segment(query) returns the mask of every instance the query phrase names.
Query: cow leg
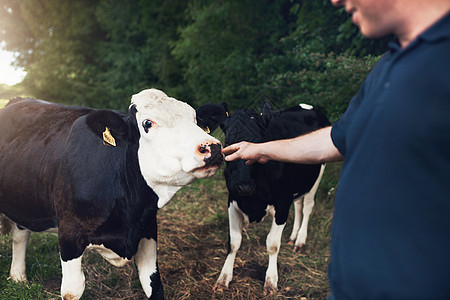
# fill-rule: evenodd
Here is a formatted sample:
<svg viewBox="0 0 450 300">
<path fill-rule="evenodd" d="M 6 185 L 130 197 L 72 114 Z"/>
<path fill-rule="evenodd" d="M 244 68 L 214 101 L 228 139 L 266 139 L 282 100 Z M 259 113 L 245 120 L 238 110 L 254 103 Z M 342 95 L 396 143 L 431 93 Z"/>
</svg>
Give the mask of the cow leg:
<svg viewBox="0 0 450 300">
<path fill-rule="evenodd" d="M 26 269 L 26 262 L 25 260 L 26 256 L 26 252 L 30 234 L 30 231 L 26 229 L 20 229 L 16 224 L 13 229 L 12 244 L 12 260 L 10 272 L 10 278 L 15 282 L 27 282 Z"/>
<path fill-rule="evenodd" d="M 322 165 L 319 175 L 314 185 L 310 191 L 304 196 L 303 205 L 303 219 L 295 241 L 294 252 L 303 252 L 304 250 L 307 237 L 307 230 L 310 216 L 312 212 L 314 205 L 314 201 L 315 195 L 321 180 L 326 165 Z"/>
<path fill-rule="evenodd" d="M 135 262 L 138 270 L 139 276 L 140 281 L 143 289 L 146 295 L 150 299 L 164 299 L 164 294 L 157 263 L 157 244 L 154 239 L 150 239 L 142 238 L 138 246 L 138 250 L 135 256 Z"/>
<path fill-rule="evenodd" d="M 299 231 L 302 220 L 302 211 L 304 199 L 304 195 L 294 200 L 294 223 L 293 227 L 292 232 L 289 238 L 289 244 L 290 244 L 294 245 Z"/>
<path fill-rule="evenodd" d="M 64 261 L 61 257 L 62 273 L 61 296 L 63 300 L 76 300 L 80 299 L 84 291 L 85 287 L 85 277 L 81 265 L 82 259 L 82 255 L 76 258 L 66 261 Z"/>
<path fill-rule="evenodd" d="M 228 208 L 229 214 L 229 225 L 230 233 L 229 248 L 229 252 L 219 277 L 214 287 L 214 290 L 221 290 L 228 287 L 233 275 L 233 268 L 236 255 L 239 248 L 241 244 L 242 238 L 243 221 L 243 217 L 241 213 L 236 209 L 232 202 Z"/>
<path fill-rule="evenodd" d="M 277 225 L 274 217 L 273 220 L 272 225 L 268 235 L 266 241 L 267 250 L 269 255 L 269 262 L 265 280 L 264 288 L 265 294 L 273 294 L 277 289 L 278 274 L 277 267 L 277 258 L 281 244 L 281 240 L 282 234 L 285 224 Z"/>
</svg>

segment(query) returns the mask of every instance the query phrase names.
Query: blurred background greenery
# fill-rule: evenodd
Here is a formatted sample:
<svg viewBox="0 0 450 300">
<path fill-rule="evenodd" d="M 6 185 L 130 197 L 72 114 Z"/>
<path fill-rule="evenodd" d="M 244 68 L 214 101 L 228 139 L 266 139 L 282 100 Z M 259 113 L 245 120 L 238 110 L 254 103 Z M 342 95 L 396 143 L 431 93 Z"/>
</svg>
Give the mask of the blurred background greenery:
<svg viewBox="0 0 450 300">
<path fill-rule="evenodd" d="M 108 0 L 46 1 L 24 0 L 0 0 L 0 40 L 4 49 L 18 53 L 16 64 L 28 73 L 21 85 L 26 93 L 45 100 L 86 106 L 126 110 L 131 95 L 145 88 L 153 87 L 161 89 L 169 95 L 196 106 L 204 103 L 226 101 L 232 110 L 258 104 L 269 99 L 278 107 L 294 106 L 300 102 L 323 106 L 332 121 L 336 121 L 363 80 L 385 49 L 386 40 L 372 41 L 364 39 L 343 10 L 334 8 L 328 0 L 303 1 L 299 0 L 189 0 L 144 0 L 126 1 Z M 0 87 L 0 98 L 4 98 Z"/>
</svg>

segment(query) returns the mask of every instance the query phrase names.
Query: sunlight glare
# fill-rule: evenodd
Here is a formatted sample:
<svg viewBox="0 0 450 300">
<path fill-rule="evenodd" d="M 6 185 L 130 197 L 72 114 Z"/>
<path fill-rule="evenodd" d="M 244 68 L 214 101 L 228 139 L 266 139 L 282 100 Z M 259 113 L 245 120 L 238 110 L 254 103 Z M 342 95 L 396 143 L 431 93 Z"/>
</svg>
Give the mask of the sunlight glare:
<svg viewBox="0 0 450 300">
<path fill-rule="evenodd" d="M 17 68 L 11 65 L 15 61 L 14 53 L 8 51 L 0 50 L 0 84 L 14 85 L 20 82 L 25 78 L 26 72 L 21 68 Z"/>
</svg>

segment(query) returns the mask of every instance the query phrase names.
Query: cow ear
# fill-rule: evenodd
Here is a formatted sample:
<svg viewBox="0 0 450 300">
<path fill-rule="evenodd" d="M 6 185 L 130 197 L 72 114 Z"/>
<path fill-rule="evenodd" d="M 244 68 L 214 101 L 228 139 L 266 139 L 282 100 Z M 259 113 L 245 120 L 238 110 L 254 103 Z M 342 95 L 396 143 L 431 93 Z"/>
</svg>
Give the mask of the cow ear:
<svg viewBox="0 0 450 300">
<path fill-rule="evenodd" d="M 272 113 L 272 105 L 269 101 L 265 101 L 262 106 L 261 113 L 263 115 L 269 115 L 269 117 Z"/>
<path fill-rule="evenodd" d="M 220 125 L 222 128 L 222 124 L 227 120 L 229 115 L 227 110 L 229 106 L 224 102 L 218 104 L 205 104 L 197 108 L 196 111 L 197 125 L 204 129 L 206 131 L 212 132 Z"/>
<path fill-rule="evenodd" d="M 263 127 L 267 127 L 268 124 L 272 118 L 273 114 L 272 104 L 268 101 L 265 101 L 262 106 L 261 113 L 261 118 L 263 126 Z"/>
<path fill-rule="evenodd" d="M 95 135 L 99 136 L 105 143 L 113 146 L 119 142 L 127 139 L 128 128 L 124 120 L 122 115 L 118 112 L 111 111 L 105 110 L 96 110 L 89 113 L 86 119 L 86 123 L 89 129 L 93 131 Z"/>
</svg>

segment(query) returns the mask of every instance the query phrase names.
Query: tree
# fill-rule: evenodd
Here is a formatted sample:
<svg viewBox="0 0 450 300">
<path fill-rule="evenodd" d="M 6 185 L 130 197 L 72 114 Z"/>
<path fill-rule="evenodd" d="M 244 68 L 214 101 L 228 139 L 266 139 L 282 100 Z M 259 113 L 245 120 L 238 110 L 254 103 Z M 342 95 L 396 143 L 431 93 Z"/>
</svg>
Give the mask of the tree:
<svg viewBox="0 0 450 300">
<path fill-rule="evenodd" d="M 75 1 L 45 0 L 3 0 L 0 9 L 0 41 L 5 41 L 6 49 L 20 53 L 17 64 L 28 72 L 24 83 L 29 91 L 36 96 L 47 100 L 105 108 L 127 109 L 131 95 L 149 87 L 160 88 L 170 95 L 195 105 L 210 102 L 228 101 L 231 109 L 245 107 L 260 100 L 271 99 L 281 107 L 302 99 L 311 99 L 332 108 L 333 114 L 340 105 L 324 103 L 322 89 L 336 91 L 345 86 L 347 98 L 357 91 L 357 85 L 344 85 L 338 80 L 331 85 L 321 75 L 332 74 L 355 78 L 354 82 L 361 82 L 367 72 L 364 61 L 373 62 L 383 52 L 385 41 L 369 41 L 362 38 L 343 10 L 335 10 L 327 0 L 308 1 L 302 0 L 192 0 L 188 1 L 170 0 L 79 0 Z M 343 94 L 337 98 L 325 97 L 328 101 L 342 102 Z"/>
<path fill-rule="evenodd" d="M 189 18 L 186 26 L 181 29 L 180 37 L 174 44 L 173 54 L 183 63 L 187 84 L 193 92 L 198 104 L 209 102 L 227 101 L 232 108 L 241 107 L 257 92 L 260 85 L 255 64 L 274 52 L 277 41 L 287 33 L 289 28 L 289 5 L 289 1 L 276 0 L 272 1 L 251 0 L 239 1 L 226 1 L 213 0 L 209 1 L 191 1 L 187 11 Z"/>
<path fill-rule="evenodd" d="M 102 30 L 106 33 L 106 37 L 98 46 L 102 54 L 101 59 L 104 68 L 99 75 L 101 81 L 105 82 L 114 98 L 121 98 L 126 97 L 142 89 L 150 87 L 158 87 L 173 96 L 181 96 L 178 91 L 182 85 L 183 77 L 180 71 L 180 63 L 171 55 L 169 44 L 177 38 L 177 28 L 184 19 L 185 1 L 165 0 L 120 1 L 110 0 L 102 0 L 98 6 L 96 16 Z"/>
<path fill-rule="evenodd" d="M 103 33 L 99 30 L 94 18 L 95 6 L 93 2 L 85 0 L 77 1 L 41 1 L 25 0 L 21 1 L 9 0 L 2 8 L 1 27 L 6 29 L 2 31 L 2 39 L 6 41 L 6 48 L 20 53 L 19 62 L 28 73 L 24 83 L 28 90 L 38 97 L 46 99 L 71 102 L 83 104 L 91 104 L 89 100 L 98 96 L 98 89 L 96 88 L 99 65 L 96 59 L 97 55 L 95 43 L 103 37 Z"/>
<path fill-rule="evenodd" d="M 28 74 L 24 82 L 28 90 L 37 97 L 49 100 L 99 107 L 126 109 L 131 95 L 146 87 L 173 88 L 180 84 L 183 77 L 179 72 L 178 62 L 173 59 L 170 53 L 169 43 L 176 35 L 177 26 L 182 21 L 185 1 L 143 0 L 139 1 L 91 0 L 64 1 L 54 0 L 39 1 L 29 0 L 4 0 L 4 4 L 0 8 L 0 40 L 6 41 L 6 50 L 20 52 L 18 64 L 26 70 Z"/>
</svg>

